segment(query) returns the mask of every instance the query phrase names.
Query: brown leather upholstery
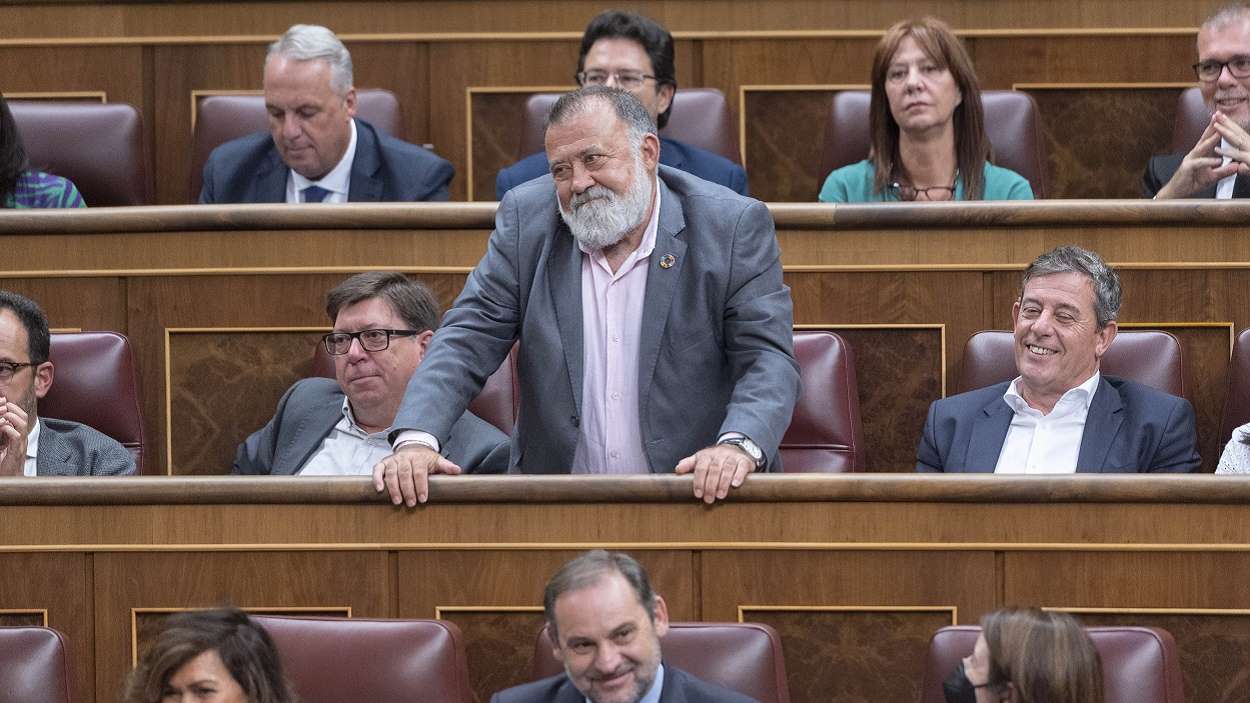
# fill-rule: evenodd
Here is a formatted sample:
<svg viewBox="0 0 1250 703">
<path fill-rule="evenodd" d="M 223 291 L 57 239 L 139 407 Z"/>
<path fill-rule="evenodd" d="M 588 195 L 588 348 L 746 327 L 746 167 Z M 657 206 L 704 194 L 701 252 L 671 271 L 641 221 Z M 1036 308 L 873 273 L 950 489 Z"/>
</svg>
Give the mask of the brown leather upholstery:
<svg viewBox="0 0 1250 703">
<path fill-rule="evenodd" d="M 488 377 L 480 393 L 469 405 L 469 410 L 479 417 L 495 426 L 506 434 L 510 435 L 515 424 L 519 405 L 519 385 L 515 382 L 517 348 L 515 343 L 508 357 L 495 373 Z M 318 342 L 315 346 L 310 376 L 318 376 L 328 378 L 336 378 L 333 359 L 326 351 L 323 344 Z"/>
<path fill-rule="evenodd" d="M 61 634 L 55 630 L 43 627 L 22 626 L 18 627 L 0 627 L 0 699 L 25 703 L 67 703 L 71 700 L 65 642 Z"/>
<path fill-rule="evenodd" d="M 141 115 L 134 107 L 123 103 L 32 101 L 13 100 L 9 103 L 32 169 L 47 171 L 69 179 L 74 183 L 89 207 L 135 205 L 145 205 L 151 203 Z"/>
<path fill-rule="evenodd" d="M 1228 371 L 1229 382 L 1221 421 L 1219 439 L 1219 448 L 1222 452 L 1224 444 L 1230 440 L 1233 432 L 1236 428 L 1250 421 L 1250 327 L 1239 333 L 1235 341 Z"/>
<path fill-rule="evenodd" d="M 1135 381 L 1177 396 L 1183 396 L 1182 352 L 1178 340 L 1168 332 L 1153 330 L 1123 330 L 1118 332 L 1111 346 L 1101 360 L 1101 373 Z M 970 338 L 965 346 L 962 370 L 956 392 L 963 392 L 1011 380 L 1017 376 L 1012 332 L 994 330 L 977 332 Z"/>
<path fill-rule="evenodd" d="M 1016 171 L 1030 182 L 1035 198 L 1046 198 L 1046 158 L 1036 102 L 1026 93 L 1015 91 L 988 90 L 981 92 L 986 130 L 993 147 L 993 164 Z M 869 122 L 869 91 L 840 91 L 833 96 L 829 121 L 826 126 L 825 143 L 820 178 L 820 184 L 835 169 L 861 161 L 868 157 L 871 141 Z"/>
<path fill-rule="evenodd" d="M 301 703 L 340 703 L 344 701 L 400 701 L 415 700 L 463 703 L 471 703 L 465 651 L 460 631 L 454 623 L 437 620 L 387 620 L 251 616 L 273 636 L 285 673 Z"/>
<path fill-rule="evenodd" d="M 1195 86 L 1182 91 L 1179 96 L 1174 121 L 1173 133 L 1170 151 L 1175 152 L 1186 152 L 1194 146 L 1209 123 L 1212 114 L 1210 108 L 1203 100 L 1200 90 Z"/>
<path fill-rule="evenodd" d="M 48 394 L 37 403 L 39 416 L 76 421 L 85 424 L 117 440 L 131 452 L 140 473 L 144 472 L 144 429 L 135 366 L 130 344 L 126 336 L 113 332 L 77 332 L 51 334 L 50 358 L 54 366 L 54 380 Z"/>
<path fill-rule="evenodd" d="M 726 99 L 719 89 L 711 88 L 684 88 L 675 93 L 669 120 L 660 135 L 718 154 L 737 164 L 741 163 L 737 140 L 737 133 Z M 544 150 L 544 124 L 547 116 L 561 93 L 539 93 L 531 96 L 526 104 L 522 120 L 520 141 L 517 155 L 518 159 Z"/>
<path fill-rule="evenodd" d="M 826 331 L 795 331 L 794 336 L 794 351 L 799 364 L 802 389 L 790 423 L 779 447 L 784 472 L 823 472 L 836 473 L 858 471 L 863 469 L 864 445 L 853 356 L 850 348 L 840 336 Z"/>
<path fill-rule="evenodd" d="M 1176 645 L 1170 633 L 1163 629 L 1139 627 L 1093 627 L 1086 628 L 1100 656 L 1103 671 L 1105 703 L 1184 703 L 1183 685 Z M 963 657 L 971 653 L 980 632 L 979 626 L 958 626 L 941 628 L 931 640 L 922 687 L 921 703 L 944 703 L 942 683 Z"/>
<path fill-rule="evenodd" d="M 768 625 L 753 623 L 672 622 L 668 633 L 661 641 L 663 662 L 681 669 L 700 679 L 749 696 L 763 703 L 789 703 L 790 699 L 781 642 L 775 630 Z M 562 673 L 562 665 L 554 658 L 547 629 L 545 625 L 535 640 L 532 674 L 535 680 Z"/>
<path fill-rule="evenodd" d="M 202 185 L 203 167 L 213 149 L 225 142 L 257 132 L 268 131 L 268 118 L 263 95 L 224 95 L 206 96 L 198 102 L 194 129 L 190 193 L 193 200 L 198 200 Z M 386 89 L 357 89 L 357 116 L 390 135 L 404 140 L 402 113 L 396 96 Z"/>
</svg>

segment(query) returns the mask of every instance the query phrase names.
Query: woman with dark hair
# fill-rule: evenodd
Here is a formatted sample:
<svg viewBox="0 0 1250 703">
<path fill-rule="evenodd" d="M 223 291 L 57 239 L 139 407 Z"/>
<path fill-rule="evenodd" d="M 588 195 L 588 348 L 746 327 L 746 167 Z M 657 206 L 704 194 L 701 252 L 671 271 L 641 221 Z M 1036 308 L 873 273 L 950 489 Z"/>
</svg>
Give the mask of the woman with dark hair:
<svg viewBox="0 0 1250 703">
<path fill-rule="evenodd" d="M 889 28 L 877 46 L 872 64 L 870 111 L 871 145 L 869 159 L 833 171 L 824 183 L 818 199 L 825 202 L 859 202 L 949 200 L 1004 200 L 1033 199 L 1029 182 L 1015 172 L 989 164 L 991 145 L 985 130 L 980 90 L 972 64 L 963 46 L 944 22 L 931 17 L 901 21 Z"/>
<path fill-rule="evenodd" d="M 75 185 L 67 179 L 40 171 L 30 170 L 25 150 L 13 116 L 4 98 L 0 95 L 0 208 L 64 208 L 87 207 Z"/>
<path fill-rule="evenodd" d="M 123 703 L 166 703 L 192 701 L 199 703 L 294 703 L 295 698 L 283 676 L 280 662 L 274 643 L 266 631 L 240 610 L 228 608 L 182 613 L 171 616 L 128 680 Z"/>
<path fill-rule="evenodd" d="M 987 614 L 982 620 L 982 632 L 971 654 L 961 662 L 944 684 L 946 703 L 1104 703 L 1104 696 L 1100 658 L 1089 636 L 1074 618 L 1064 613 L 1044 611 L 1034 608 L 1007 608 Z"/>
</svg>

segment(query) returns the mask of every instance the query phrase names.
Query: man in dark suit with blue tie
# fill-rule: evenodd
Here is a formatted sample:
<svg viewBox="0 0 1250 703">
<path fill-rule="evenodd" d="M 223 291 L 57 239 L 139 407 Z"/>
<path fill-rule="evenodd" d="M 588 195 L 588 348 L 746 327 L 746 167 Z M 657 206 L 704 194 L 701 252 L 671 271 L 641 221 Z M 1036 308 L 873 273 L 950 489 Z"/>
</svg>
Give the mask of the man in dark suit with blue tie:
<svg viewBox="0 0 1250 703">
<path fill-rule="evenodd" d="M 931 405 L 918 449 L 917 472 L 1063 473 L 1084 472 L 1193 472 L 1199 468 L 1193 407 L 1186 400 L 1128 380 L 1100 375 L 1100 360 L 1115 338 L 1121 295 L 1119 276 L 1096 254 L 1074 246 L 1061 246 L 1037 258 L 1025 271 L 1020 297 L 1012 308 L 1017 379 L 939 400 Z"/>
<path fill-rule="evenodd" d="M 264 94 L 270 129 L 227 142 L 213 151 L 204 167 L 200 203 L 255 203 L 448 201 L 448 185 L 455 172 L 451 164 L 423 148 L 395 139 L 355 116 L 357 104 L 350 53 L 329 28 L 312 25 L 295 25 L 270 46 L 264 69 Z"/>
<path fill-rule="evenodd" d="M 676 89 L 673 38 L 664 27 L 650 18 L 632 12 L 609 10 L 595 17 L 584 31 L 580 51 L 576 78 L 579 86 L 608 85 L 628 91 L 641 102 L 659 128 L 663 129 L 668 122 Z M 747 175 L 741 166 L 717 154 L 669 138 L 661 137 L 660 163 L 729 188 L 742 195 L 748 195 Z M 499 201 L 513 187 L 548 173 L 549 167 L 545 153 L 539 151 L 498 172 L 496 183 L 496 196 Z"/>
</svg>

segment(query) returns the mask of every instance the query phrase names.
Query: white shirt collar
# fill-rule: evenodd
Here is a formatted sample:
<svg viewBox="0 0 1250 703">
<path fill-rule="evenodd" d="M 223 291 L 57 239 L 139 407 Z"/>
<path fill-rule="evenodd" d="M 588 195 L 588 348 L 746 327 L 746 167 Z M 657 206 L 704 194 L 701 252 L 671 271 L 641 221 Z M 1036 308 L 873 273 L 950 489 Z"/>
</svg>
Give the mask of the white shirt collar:
<svg viewBox="0 0 1250 703">
<path fill-rule="evenodd" d="M 1216 199 L 1231 199 L 1234 193 L 1237 174 L 1236 172 L 1217 181 L 1216 192 Z M 1229 149 L 1230 145 L 1225 138 L 1221 138 L 1221 147 L 1225 150 Z M 1223 156 L 1221 166 L 1227 165 L 1232 159 L 1227 156 Z"/>
<path fill-rule="evenodd" d="M 37 475 L 37 465 L 38 443 L 40 435 L 41 422 L 37 418 L 34 425 L 29 432 L 27 437 L 26 458 L 24 464 L 23 475 L 29 477 L 33 477 Z"/>
<path fill-rule="evenodd" d="M 346 202 L 350 186 L 350 179 L 357 143 L 357 130 L 355 119 L 350 119 L 350 141 L 343 156 L 333 169 L 320 179 L 316 181 L 308 179 L 289 168 L 288 193 L 288 202 L 302 202 L 301 194 L 304 189 L 315 185 L 334 194 L 342 195 L 342 199 L 336 199 L 336 202 Z M 294 193 L 294 201 L 289 197 Z"/>
<path fill-rule="evenodd" d="M 1056 403 L 1052 410 L 1052 414 L 1059 411 L 1067 412 L 1078 409 L 1083 413 L 1087 412 L 1100 381 L 1100 371 L 1096 370 L 1092 376 L 1080 385 L 1065 392 Z M 1004 401 L 1017 413 L 1032 413 L 1040 415 L 1041 413 L 1029 406 L 1018 390 L 1021 377 L 1017 376 L 1011 383 L 1003 397 Z"/>
</svg>

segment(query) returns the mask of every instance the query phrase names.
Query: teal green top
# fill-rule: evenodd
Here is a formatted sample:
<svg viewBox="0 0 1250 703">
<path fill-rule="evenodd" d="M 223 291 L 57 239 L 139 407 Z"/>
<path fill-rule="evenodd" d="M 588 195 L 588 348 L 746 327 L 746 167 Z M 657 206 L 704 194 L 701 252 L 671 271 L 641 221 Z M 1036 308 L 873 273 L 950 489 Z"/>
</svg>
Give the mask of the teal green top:
<svg viewBox="0 0 1250 703">
<path fill-rule="evenodd" d="M 888 191 L 879 193 L 873 191 L 874 169 L 869 159 L 834 170 L 826 179 L 819 195 L 819 201 L 851 203 L 897 201 Z M 984 200 L 1032 200 L 1034 196 L 1028 181 L 1015 172 L 986 162 L 984 168 Z M 965 201 L 963 180 L 957 177 L 954 201 Z"/>
</svg>

